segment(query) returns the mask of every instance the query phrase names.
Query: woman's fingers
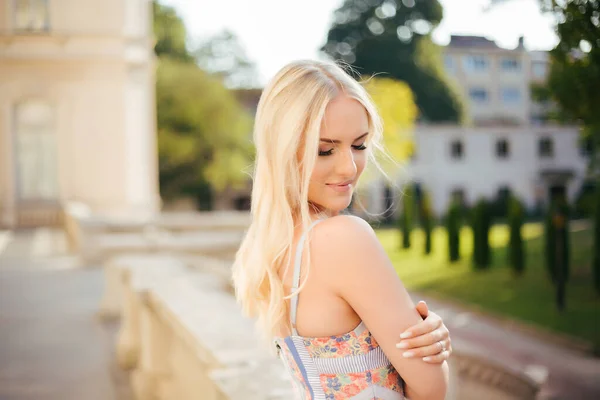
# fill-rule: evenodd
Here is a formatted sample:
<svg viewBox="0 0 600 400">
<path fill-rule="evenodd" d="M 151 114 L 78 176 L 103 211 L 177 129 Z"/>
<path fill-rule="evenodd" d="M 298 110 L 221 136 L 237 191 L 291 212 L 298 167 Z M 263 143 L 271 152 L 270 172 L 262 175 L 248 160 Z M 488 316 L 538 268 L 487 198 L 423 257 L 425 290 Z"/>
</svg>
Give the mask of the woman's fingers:
<svg viewBox="0 0 600 400">
<path fill-rule="evenodd" d="M 417 337 L 430 332 L 434 331 L 439 328 L 442 324 L 442 320 L 435 312 L 429 311 L 426 319 L 425 320 L 410 328 L 400 335 L 401 339 L 405 339 L 413 337 Z"/>
<path fill-rule="evenodd" d="M 423 358 L 427 357 L 431 358 L 437 356 L 442 354 L 440 353 L 448 352 L 450 348 L 450 344 L 449 340 L 442 340 L 429 345 L 410 349 L 403 351 L 403 356 L 406 358 L 415 358 L 419 357 Z"/>
<path fill-rule="evenodd" d="M 404 339 L 399 342 L 395 347 L 402 349 L 408 349 L 419 348 L 433 345 L 440 341 L 449 339 L 449 332 L 447 328 L 443 325 L 437 329 L 433 331 L 410 339 Z M 440 348 L 438 352 L 442 350 Z"/>
<path fill-rule="evenodd" d="M 416 307 L 416 308 L 420 315 L 423 319 L 427 318 L 429 314 L 429 310 L 427 305 L 425 301 L 419 301 Z"/>
<path fill-rule="evenodd" d="M 448 360 L 452 351 L 448 350 L 433 356 L 424 357 L 423 360 L 428 363 L 433 364 L 440 364 L 443 362 Z"/>
</svg>

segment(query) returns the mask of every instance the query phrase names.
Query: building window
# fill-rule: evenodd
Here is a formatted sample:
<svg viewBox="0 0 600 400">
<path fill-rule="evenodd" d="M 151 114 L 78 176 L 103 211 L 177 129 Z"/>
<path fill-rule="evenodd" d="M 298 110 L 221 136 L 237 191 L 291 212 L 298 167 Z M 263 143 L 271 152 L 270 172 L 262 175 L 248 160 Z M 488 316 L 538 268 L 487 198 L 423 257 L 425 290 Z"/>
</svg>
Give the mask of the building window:
<svg viewBox="0 0 600 400">
<path fill-rule="evenodd" d="M 509 142 L 505 139 L 501 139 L 496 142 L 496 153 L 497 157 L 501 159 L 505 159 L 509 157 L 510 153 Z"/>
<path fill-rule="evenodd" d="M 55 129 L 55 109 L 48 103 L 41 100 L 29 100 L 15 105 L 15 128 L 17 172 L 16 170 L 17 192 L 20 200 L 56 200 L 58 196 L 57 152 Z"/>
<path fill-rule="evenodd" d="M 488 93 L 486 89 L 480 88 L 471 88 L 469 91 L 469 97 L 471 101 L 478 103 L 484 103 L 488 101 Z"/>
<path fill-rule="evenodd" d="M 489 66 L 489 62 L 486 56 L 480 55 L 468 55 L 463 57 L 463 61 L 465 70 L 472 72 L 479 72 L 486 71 Z"/>
<path fill-rule="evenodd" d="M 49 9 L 48 0 L 14 0 L 14 20 L 15 30 L 19 31 L 36 32 L 44 32 L 49 30 Z"/>
<path fill-rule="evenodd" d="M 463 142 L 459 140 L 455 140 L 450 143 L 450 153 L 452 158 L 455 159 L 462 159 L 464 155 L 464 153 Z"/>
<path fill-rule="evenodd" d="M 501 69 L 506 72 L 515 72 L 520 71 L 521 67 L 521 65 L 518 59 L 514 58 L 503 58 L 501 62 Z"/>
<path fill-rule="evenodd" d="M 532 73 L 535 78 L 539 79 L 543 79 L 546 77 L 547 71 L 547 62 L 541 61 L 536 61 L 532 62 Z"/>
<path fill-rule="evenodd" d="M 521 101 L 521 91 L 515 88 L 503 88 L 502 91 L 502 99 L 503 103 L 508 104 L 519 104 Z"/>
<path fill-rule="evenodd" d="M 554 147 L 553 142 L 551 138 L 545 137 L 546 138 L 541 138 L 539 141 L 539 156 L 542 158 L 550 158 L 554 156 Z"/>
</svg>

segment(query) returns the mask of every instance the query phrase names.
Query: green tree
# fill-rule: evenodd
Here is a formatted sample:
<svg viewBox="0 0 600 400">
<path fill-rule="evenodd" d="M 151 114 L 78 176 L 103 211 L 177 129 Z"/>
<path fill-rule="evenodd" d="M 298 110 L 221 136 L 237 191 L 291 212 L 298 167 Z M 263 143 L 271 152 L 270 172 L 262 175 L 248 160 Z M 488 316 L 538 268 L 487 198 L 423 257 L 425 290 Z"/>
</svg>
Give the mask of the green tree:
<svg viewBox="0 0 600 400">
<path fill-rule="evenodd" d="M 417 115 L 417 109 L 411 89 L 406 83 L 389 78 L 372 78 L 362 84 L 368 92 L 376 106 L 383 122 L 383 146 L 391 158 L 378 159 L 380 165 L 386 173 L 392 173 L 398 170 L 398 163 L 406 160 L 413 154 L 414 146 L 412 131 Z M 362 182 L 374 180 L 377 176 L 371 168 L 367 168 L 362 178 Z"/>
<path fill-rule="evenodd" d="M 598 294 L 600 294 L 600 190 L 596 190 L 594 213 L 594 250 L 593 267 L 592 265 L 593 273 L 593 280 L 595 289 Z"/>
<path fill-rule="evenodd" d="M 522 203 L 515 197 L 510 197 L 508 208 L 508 218 L 510 234 L 509 245 L 509 261 L 511 266 L 518 275 L 522 274 L 525 268 L 524 245 L 521 231 L 523 226 L 525 213 Z"/>
<path fill-rule="evenodd" d="M 461 207 L 457 201 L 453 200 L 449 206 L 446 217 L 446 225 L 448 240 L 449 261 L 454 262 L 458 261 L 460 257 L 460 243 L 461 213 Z"/>
<path fill-rule="evenodd" d="M 187 49 L 185 26 L 172 8 L 164 6 L 154 1 L 154 27 L 157 40 L 155 50 L 159 57 L 156 75 L 156 94 L 159 161 L 159 175 L 161 194 L 167 200 L 187 195 L 195 197 L 199 200 L 201 208 L 210 208 L 213 193 L 229 186 L 237 186 L 247 182 L 247 177 L 243 171 L 250 163 L 251 153 L 250 135 L 253 119 L 241 106 L 231 91 L 227 90 L 220 79 L 200 69 Z"/>
<path fill-rule="evenodd" d="M 251 127 L 251 117 L 242 108 L 232 93 L 225 88 L 220 81 L 210 76 L 192 64 L 184 64 L 166 59 L 161 59 L 157 71 L 157 81 L 158 137 L 161 192 L 166 197 L 175 197 L 183 192 L 187 194 L 200 193 L 206 190 L 206 183 L 216 190 L 221 190 L 230 185 L 235 186 L 246 182 L 247 177 L 243 171 L 250 163 L 251 149 L 250 135 Z"/>
<path fill-rule="evenodd" d="M 335 12 L 335 21 L 329 31 L 326 43 L 321 49 L 333 59 L 342 59 L 356 67 L 362 75 L 384 74 L 407 83 L 413 91 L 422 119 L 430 121 L 461 121 L 463 116 L 463 107 L 459 97 L 448 82 L 443 70 L 439 47 L 431 41 L 431 31 L 442 21 L 443 9 L 437 0 L 346 0 Z"/>
<path fill-rule="evenodd" d="M 411 184 L 407 184 L 404 191 L 403 196 L 403 206 L 401 212 L 400 219 L 399 217 L 401 235 L 402 237 L 402 248 L 406 249 L 410 248 L 410 237 L 412 229 L 414 209 L 414 192 Z"/>
<path fill-rule="evenodd" d="M 236 35 L 230 31 L 225 30 L 217 34 L 202 42 L 194 52 L 194 56 L 198 65 L 204 70 L 213 74 L 220 76 L 224 83 L 229 88 L 256 88 L 260 86 L 256 65 L 250 60 Z"/>
<path fill-rule="evenodd" d="M 171 7 L 160 4 L 157 0 L 153 0 L 153 27 L 155 38 L 155 53 L 159 56 L 166 56 L 184 62 L 193 62 L 193 57 L 189 52 L 186 45 L 187 34 L 185 26 L 183 22 L 174 9 Z"/>
<path fill-rule="evenodd" d="M 542 4 L 542 9 L 554 15 L 557 21 L 556 31 L 559 38 L 559 44 L 550 52 L 551 60 L 551 65 L 547 83 L 541 88 L 537 88 L 535 92 L 537 99 L 554 101 L 559 107 L 558 117 L 564 120 L 573 121 L 582 124 L 584 137 L 591 139 L 597 158 L 600 147 L 600 115 L 597 111 L 597 106 L 600 102 L 600 0 L 540 0 Z"/>
<path fill-rule="evenodd" d="M 433 209 L 431 203 L 430 195 L 426 192 L 421 199 L 421 204 L 420 211 L 422 228 L 424 232 L 425 237 L 425 241 L 424 252 L 427 255 L 431 253 L 432 247 L 432 237 L 433 221 L 434 217 L 433 214 Z"/>
<path fill-rule="evenodd" d="M 490 263 L 490 256 L 491 252 L 489 240 L 489 232 L 491 225 L 491 220 L 490 211 L 488 203 L 485 199 L 481 199 L 476 204 L 472 212 L 473 253 L 473 264 L 475 268 L 483 269 L 489 267 Z"/>
</svg>

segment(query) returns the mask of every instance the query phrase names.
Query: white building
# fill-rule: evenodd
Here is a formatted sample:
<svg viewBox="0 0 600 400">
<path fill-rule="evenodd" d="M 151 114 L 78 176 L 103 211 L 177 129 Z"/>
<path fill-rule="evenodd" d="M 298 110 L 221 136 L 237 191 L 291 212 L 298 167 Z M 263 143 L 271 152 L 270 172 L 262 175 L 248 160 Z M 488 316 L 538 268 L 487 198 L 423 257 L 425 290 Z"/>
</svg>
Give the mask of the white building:
<svg viewBox="0 0 600 400">
<path fill-rule="evenodd" d="M 494 42 L 482 37 L 452 36 L 450 44 L 444 49 L 444 63 L 447 73 L 454 81 L 466 102 L 469 122 L 465 126 L 449 125 L 417 125 L 414 134 L 416 153 L 406 169 L 407 175 L 401 181 L 410 180 L 430 194 L 435 214 L 444 215 L 451 199 L 456 198 L 469 206 L 482 197 L 492 201 L 510 192 L 519 197 L 531 211 L 546 205 L 551 196 L 564 196 L 573 202 L 586 176 L 587 155 L 579 140 L 578 127 L 549 125 L 543 121 L 550 105 L 534 103 L 530 95 L 532 83 L 544 82 L 548 71 L 549 58 L 547 52 L 529 52 L 524 48 L 522 38 L 515 49 L 501 49 Z M 373 185 L 365 199 L 370 213 L 380 214 L 391 205 L 396 211 L 400 196 L 391 194 L 381 182 Z"/>
<path fill-rule="evenodd" d="M 580 144 L 578 130 L 571 127 L 548 126 L 496 127 L 461 127 L 451 126 L 421 126 L 416 129 L 415 136 L 417 152 L 409 167 L 410 178 L 423 189 L 430 193 L 436 215 L 443 215 L 451 199 L 455 197 L 467 204 L 472 204 L 482 197 L 491 200 L 497 199 L 508 190 L 522 200 L 530 210 L 545 205 L 551 195 L 565 195 L 570 201 L 574 200 L 584 179 L 587 165 L 586 155 Z"/>
<path fill-rule="evenodd" d="M 0 5 L 0 226 L 22 226 L 56 223 L 66 202 L 74 200 L 86 203 L 96 212 L 152 212 L 158 210 L 159 204 L 155 117 L 153 32 L 151 0 L 1 0 Z"/>
</svg>

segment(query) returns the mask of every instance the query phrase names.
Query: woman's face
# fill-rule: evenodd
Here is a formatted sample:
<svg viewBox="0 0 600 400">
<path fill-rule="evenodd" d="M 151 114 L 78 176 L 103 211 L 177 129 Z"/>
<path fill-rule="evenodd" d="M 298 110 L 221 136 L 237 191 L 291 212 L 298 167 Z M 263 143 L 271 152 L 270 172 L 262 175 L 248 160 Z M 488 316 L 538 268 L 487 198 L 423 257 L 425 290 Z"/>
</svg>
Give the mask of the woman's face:
<svg viewBox="0 0 600 400">
<path fill-rule="evenodd" d="M 310 180 L 308 197 L 311 204 L 330 215 L 336 215 L 349 206 L 357 181 L 364 169 L 367 160 L 366 141 L 369 125 L 367 113 L 363 106 L 357 101 L 343 94 L 333 100 L 327 107 L 320 132 L 319 153 Z"/>
</svg>

